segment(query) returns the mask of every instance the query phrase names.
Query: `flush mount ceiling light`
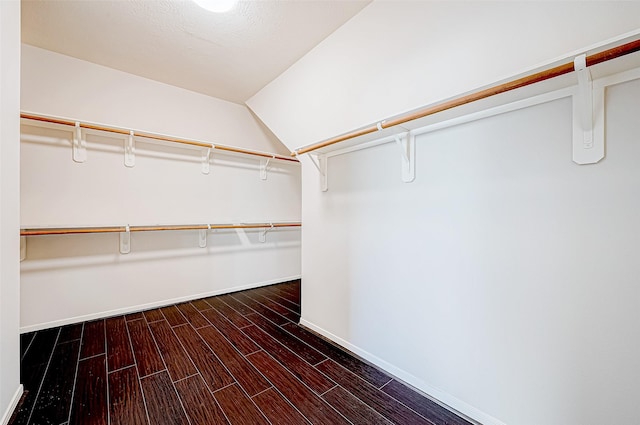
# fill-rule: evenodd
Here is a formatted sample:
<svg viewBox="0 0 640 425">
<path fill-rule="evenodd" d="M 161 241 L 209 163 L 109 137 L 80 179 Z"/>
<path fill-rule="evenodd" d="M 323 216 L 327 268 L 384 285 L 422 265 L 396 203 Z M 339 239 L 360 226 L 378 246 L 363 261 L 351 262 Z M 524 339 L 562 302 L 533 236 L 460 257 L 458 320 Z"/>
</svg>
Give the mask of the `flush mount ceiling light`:
<svg viewBox="0 0 640 425">
<path fill-rule="evenodd" d="M 234 7 L 238 0 L 193 0 L 195 3 L 206 10 L 217 13 L 221 13 L 226 12 L 230 10 Z"/>
</svg>

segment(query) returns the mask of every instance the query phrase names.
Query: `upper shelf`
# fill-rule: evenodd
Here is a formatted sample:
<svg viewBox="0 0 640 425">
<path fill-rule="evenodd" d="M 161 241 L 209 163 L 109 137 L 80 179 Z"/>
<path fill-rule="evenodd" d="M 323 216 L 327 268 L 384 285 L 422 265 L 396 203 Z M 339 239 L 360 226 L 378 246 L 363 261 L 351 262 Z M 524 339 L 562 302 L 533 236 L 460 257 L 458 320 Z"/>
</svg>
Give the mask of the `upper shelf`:
<svg viewBox="0 0 640 425">
<path fill-rule="evenodd" d="M 437 115 L 491 98 L 506 94 L 522 88 L 553 80 L 559 80 L 560 77 L 573 73 L 575 69 L 575 62 L 563 59 L 543 69 L 538 69 L 534 72 L 523 74 L 502 82 L 434 104 L 428 105 L 406 113 L 394 116 L 355 130 L 334 137 L 317 143 L 301 147 L 293 151 L 291 155 L 296 156 L 308 153 L 323 154 L 337 148 L 338 143 L 342 147 L 360 143 L 365 143 L 386 136 L 408 131 L 424 124 L 425 120 Z M 640 40 L 637 34 L 631 37 L 617 42 L 622 44 L 607 45 L 604 49 L 585 53 L 585 68 L 604 63 L 640 51 Z M 615 69 L 611 72 L 621 72 Z"/>
<path fill-rule="evenodd" d="M 236 147 L 216 144 L 155 133 L 134 130 L 100 124 L 84 122 L 65 118 L 49 116 L 22 111 L 20 115 L 22 119 L 44 123 L 62 125 L 73 127 L 79 129 L 86 129 L 114 133 L 129 137 L 136 137 L 198 147 L 208 149 L 212 149 L 240 154 L 256 156 L 263 158 L 273 159 L 294 162 L 300 162 L 296 159 L 289 156 L 252 150 Z"/>
</svg>

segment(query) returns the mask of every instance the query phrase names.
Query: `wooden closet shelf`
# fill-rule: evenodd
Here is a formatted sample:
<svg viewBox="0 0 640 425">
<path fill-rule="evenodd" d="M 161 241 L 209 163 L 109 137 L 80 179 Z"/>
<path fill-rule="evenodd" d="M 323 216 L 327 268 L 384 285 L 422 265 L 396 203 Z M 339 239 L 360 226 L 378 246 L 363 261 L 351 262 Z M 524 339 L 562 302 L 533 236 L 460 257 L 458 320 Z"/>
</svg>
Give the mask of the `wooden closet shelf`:
<svg viewBox="0 0 640 425">
<path fill-rule="evenodd" d="M 236 224 L 212 224 L 176 225 L 135 226 L 129 226 L 129 232 L 161 231 L 188 230 L 243 229 L 269 228 L 300 227 L 303 225 L 299 222 L 285 222 L 283 223 L 258 223 Z M 23 236 L 59 235 L 68 234 L 110 233 L 121 233 L 127 231 L 127 226 L 103 226 L 101 227 L 59 227 L 37 228 L 22 228 L 19 235 Z"/>
<path fill-rule="evenodd" d="M 382 120 L 377 123 L 295 150 L 290 154 L 294 156 L 309 153 L 335 144 L 402 124 L 474 102 L 560 76 L 574 71 L 574 62 L 569 62 L 521 77 L 475 92 L 452 99 L 438 104 L 426 106 L 401 115 Z M 639 39 L 590 55 L 586 57 L 586 66 L 588 67 L 640 51 L 640 39 Z"/>
<path fill-rule="evenodd" d="M 192 140 L 154 133 L 126 129 L 98 124 L 82 122 L 65 118 L 47 116 L 25 112 L 21 112 L 20 116 L 22 119 L 75 127 L 76 123 L 80 128 L 114 133 L 123 135 L 143 138 L 171 143 L 181 144 L 230 152 L 293 162 L 300 162 L 296 159 L 289 156 L 258 151 L 250 150 L 242 148 L 216 144 Z"/>
</svg>

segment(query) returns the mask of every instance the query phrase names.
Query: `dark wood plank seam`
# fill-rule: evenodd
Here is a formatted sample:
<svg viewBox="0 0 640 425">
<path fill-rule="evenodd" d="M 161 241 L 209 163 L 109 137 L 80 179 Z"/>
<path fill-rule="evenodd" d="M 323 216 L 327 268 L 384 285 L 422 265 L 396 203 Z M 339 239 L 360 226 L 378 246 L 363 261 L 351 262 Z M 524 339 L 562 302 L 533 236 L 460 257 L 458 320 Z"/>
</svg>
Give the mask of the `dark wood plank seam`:
<svg viewBox="0 0 640 425">
<path fill-rule="evenodd" d="M 324 395 L 333 390 L 339 386 L 339 384 L 334 385 L 332 388 L 331 388 L 327 390 L 321 394 L 320 393 L 320 397 L 324 397 Z M 318 371 L 321 373 L 323 372 Z"/>
<path fill-rule="evenodd" d="M 107 334 L 108 330 L 107 325 L 107 321 L 108 320 L 104 319 L 104 355 L 105 359 L 104 363 L 105 371 L 105 383 L 106 407 L 107 425 L 111 425 L 110 410 L 110 400 L 109 377 L 108 347 Z M 136 358 L 132 351 L 132 357 Z M 124 326 L 127 327 L 126 322 L 124 318 L 125 322 Z M 84 324 L 83 329 L 84 331 Z"/>
<path fill-rule="evenodd" d="M 205 339 L 201 337 L 199 333 L 196 332 L 198 335 L 211 350 L 211 351 L 216 357 L 234 380 L 238 385 L 243 392 L 250 398 L 236 377 L 227 366 L 223 360 L 216 354 L 213 348 L 208 343 Z M 245 356 L 238 350 L 235 347 L 226 337 L 225 335 L 218 331 L 223 338 L 231 345 L 231 349 L 235 350 L 246 360 L 249 365 L 254 366 L 248 360 L 246 356 Z M 257 373 L 265 379 L 267 383 L 272 384 L 258 369 L 254 367 Z M 261 348 L 255 352 L 262 351 Z M 211 327 L 212 326 L 216 327 L 212 323 Z"/>
<path fill-rule="evenodd" d="M 300 312 L 292 309 L 291 308 L 272 298 L 271 297 L 279 298 L 286 301 L 289 301 L 279 296 L 268 290 L 265 291 L 269 293 L 265 296 L 263 291 L 261 296 L 269 300 L 274 303 L 275 303 L 288 310 L 296 314 L 300 314 Z M 261 288 L 257 288 L 260 289 L 265 289 L 268 287 L 263 287 Z M 294 303 L 292 302 L 292 304 L 296 304 Z"/>
<path fill-rule="evenodd" d="M 147 423 L 149 424 L 151 423 L 149 413 L 147 407 L 146 399 L 144 393 L 142 389 L 142 385 L 138 366 L 134 351 L 133 350 L 133 342 L 130 333 L 129 327 L 127 324 L 128 322 L 125 315 L 125 326 L 127 333 L 130 346 L 133 357 L 134 364 L 133 365 L 136 369 L 136 374 L 139 388 L 145 410 L 145 414 L 147 419 Z M 145 317 L 141 312 L 141 318 L 136 320 L 141 320 Z M 108 375 L 107 378 L 108 381 Z"/>
<path fill-rule="evenodd" d="M 21 358 L 20 361 L 22 362 L 27 353 L 29 349 L 33 343 L 37 335 L 38 331 L 36 331 L 34 335 L 31 339 L 29 343 L 25 349 L 24 353 Z"/>
<path fill-rule="evenodd" d="M 329 359 L 329 357 L 322 352 L 305 341 L 299 338 L 295 335 L 290 332 L 286 329 L 281 326 L 280 326 L 273 324 L 294 338 L 301 342 L 301 343 L 323 355 L 325 358 L 311 365 L 311 366 L 316 367 L 323 362 Z M 253 324 L 259 327 L 261 327 L 256 324 Z"/>
<path fill-rule="evenodd" d="M 197 373 L 187 376 L 178 380 L 174 381 L 174 384 L 185 380 L 191 378 L 195 376 L 201 376 L 199 372 L 199 370 Z M 197 367 L 196 370 L 198 370 Z"/>
<path fill-rule="evenodd" d="M 408 387 L 410 391 L 417 393 L 422 397 L 431 401 L 437 405 L 448 413 L 464 420 L 468 422 L 468 418 L 461 416 L 461 414 L 449 409 L 449 408 L 443 406 L 440 402 L 427 397 L 416 390 L 415 390 L 410 387 Z M 411 410 L 428 421 L 433 423 L 432 419 L 429 418 L 422 414 L 418 412 L 414 409 L 392 395 L 387 393 L 383 391 L 383 393 L 387 395 L 397 402 Z M 398 377 L 396 382 L 402 383 Z M 394 379 L 385 384 L 383 387 L 389 384 Z"/>
<path fill-rule="evenodd" d="M 245 305 L 245 304 L 238 300 L 234 297 L 233 296 L 234 293 L 223 294 L 226 295 L 227 295 L 246 307 L 254 313 L 258 313 L 257 312 L 248 306 Z M 230 308 L 235 311 L 239 314 L 244 317 L 246 315 L 236 309 L 231 305 L 228 303 L 221 297 L 221 301 L 226 304 Z"/>
<path fill-rule="evenodd" d="M 125 366 L 121 368 L 113 370 L 108 372 L 108 375 L 113 373 L 115 372 L 119 372 L 126 369 L 131 368 L 137 365 L 133 364 L 130 364 L 132 365 Z"/>
<path fill-rule="evenodd" d="M 84 324 L 83 322 L 80 338 L 80 343 L 78 349 L 78 356 L 75 367 L 74 382 L 72 391 L 71 396 L 71 407 L 70 405 L 67 421 L 68 424 L 71 419 L 72 412 L 74 407 L 73 405 L 73 401 L 75 397 L 75 393 L 77 381 L 78 372 L 80 360 L 80 354 L 82 346 L 82 339 L 84 335 Z"/>
<path fill-rule="evenodd" d="M 101 354 L 97 354 L 92 356 L 82 358 L 81 360 L 87 360 L 95 358 L 106 354 L 107 353 L 99 353 Z"/>
<path fill-rule="evenodd" d="M 61 342 L 55 345 L 62 345 L 78 341 L 82 341 L 81 340 L 79 337 L 78 339 L 74 339 L 62 342 Z M 96 356 L 91 356 L 94 357 Z M 86 357 L 89 358 L 91 357 Z"/>
<path fill-rule="evenodd" d="M 225 386 L 215 390 L 216 391 L 212 391 L 210 390 L 211 393 L 214 394 L 217 392 L 229 387 L 237 383 L 237 380 L 236 382 L 234 377 L 234 382 L 231 383 Z"/>
<path fill-rule="evenodd" d="M 180 394 L 175 386 L 175 383 L 173 382 L 167 368 L 167 375 L 169 378 L 170 383 L 171 381 L 171 385 L 174 390 L 176 394 L 176 396 L 179 402 L 186 419 L 189 424 L 191 424 L 192 423 L 188 413 L 181 398 L 179 394 Z M 206 387 L 206 382 L 205 385 Z"/>
<path fill-rule="evenodd" d="M 256 325 L 254 325 L 257 331 L 265 334 L 267 338 L 273 339 L 276 343 L 276 345 L 281 345 L 284 349 L 289 351 L 295 357 L 299 358 L 301 362 L 307 365 L 309 364 L 297 353 L 288 347 L 286 343 L 271 335 L 267 333 L 262 329 Z M 259 347 L 272 357 L 275 361 L 281 365 L 290 373 L 297 378 L 302 381 L 302 379 L 298 373 L 288 367 L 288 365 L 283 363 L 277 359 L 272 355 L 263 347 L 258 342 L 249 336 L 250 335 L 244 334 L 249 338 Z M 330 378 L 323 373 L 312 365 L 308 366 L 331 382 L 334 382 Z M 318 395 L 322 396 L 327 392 L 334 388 L 337 384 L 331 388 Z M 313 392 L 317 394 L 317 392 L 312 390 Z"/>
<path fill-rule="evenodd" d="M 171 382 L 171 385 L 176 393 L 177 397 L 179 401 L 188 423 L 191 423 L 191 420 L 178 391 L 172 379 L 161 351 L 160 350 L 154 335 L 150 328 L 149 331 L 152 335 L 153 340 L 156 344 L 156 348 L 157 348 L 166 370 L 169 377 L 169 381 Z M 186 355 L 190 358 L 189 354 L 185 347 L 180 339 L 174 331 L 173 328 L 166 318 L 165 315 L 165 320 L 174 336 L 183 349 Z M 199 336 L 198 332 L 195 329 L 187 319 L 186 325 L 193 328 L 195 333 Z M 193 360 L 191 360 L 193 364 L 196 371 L 200 374 L 198 367 Z M 208 389 L 206 382 L 201 375 L 201 378 L 205 384 L 205 387 Z M 181 314 L 183 313 L 176 307 L 176 310 Z M 165 314 L 160 310 L 163 315 Z"/>
<path fill-rule="evenodd" d="M 393 379 L 391 376 L 390 379 L 385 383 L 378 388 L 380 390 L 385 386 L 390 383 Z"/>
<path fill-rule="evenodd" d="M 353 423 L 347 418 L 340 412 L 325 400 L 321 397 L 317 395 L 317 393 L 310 388 L 307 384 L 296 376 L 285 366 L 282 367 L 287 370 L 286 371 L 292 375 L 293 379 L 297 380 L 304 386 L 313 394 L 315 394 L 325 403 L 332 409 L 345 419 L 348 423 Z M 302 414 L 302 416 L 306 419 L 311 423 L 314 422 L 301 412 L 297 408 L 293 402 L 290 403 Z M 275 362 L 275 363 L 280 364 L 276 359 L 267 352 L 263 350 L 261 350 Z M 281 393 L 281 394 L 286 400 L 290 400 L 289 399 Z M 273 387 L 278 390 L 274 384 Z"/>
<path fill-rule="evenodd" d="M 354 375 L 358 379 L 366 384 L 367 384 L 379 391 L 388 396 L 420 417 L 424 418 L 428 422 L 435 425 L 432 420 L 417 412 L 415 410 L 388 394 L 383 392 L 369 382 L 365 380 L 345 367 L 339 363 L 335 361 L 333 361 L 336 365 L 350 373 Z M 363 400 L 361 400 L 358 396 L 354 394 L 345 387 L 341 386 L 343 389 L 357 399 L 362 401 L 370 407 L 377 413 L 393 423 L 392 420 L 383 415 Z M 327 359 L 320 363 L 328 361 L 332 361 L 331 359 Z M 385 385 L 389 383 L 387 382 Z"/>
<path fill-rule="evenodd" d="M 274 310 L 273 310 L 263 303 L 257 300 L 246 294 L 242 294 L 254 302 L 258 304 L 263 308 L 278 316 L 279 316 L 283 319 L 288 323 L 290 322 L 293 323 L 292 321 Z M 277 326 L 282 326 L 272 321 L 265 316 L 259 312 L 256 312 L 261 315 L 273 323 Z M 250 306 L 244 303 L 247 307 L 251 308 Z M 234 298 L 240 302 L 243 302 L 241 301 L 234 297 Z"/>
<path fill-rule="evenodd" d="M 419 416 L 422 417 L 429 422 L 434 423 L 433 420 L 423 415 L 401 401 L 391 395 L 386 393 L 387 392 L 383 392 L 383 393 L 387 395 L 397 402 L 404 406 L 415 413 Z M 390 381 L 386 383 L 383 387 L 387 385 L 391 380 Z M 382 393 L 381 389 L 382 387 L 379 389 Z M 447 410 L 449 409 L 444 409 Z"/>
<path fill-rule="evenodd" d="M 144 376 L 139 378 L 142 379 L 156 375 L 166 371 L 167 372 L 169 371 L 166 368 L 159 371 L 154 372 Z"/>
<path fill-rule="evenodd" d="M 38 390 L 34 399 L 33 405 L 31 406 L 28 418 L 26 422 L 28 425 L 31 421 L 31 418 L 36 405 L 39 398 L 43 383 L 50 365 L 51 360 L 60 335 L 61 328 L 59 328 L 56 337 L 56 339 L 53 345 L 48 361 L 38 387 Z"/>
<path fill-rule="evenodd" d="M 230 375 L 233 379 L 234 382 L 215 391 L 211 391 L 209 385 L 199 369 L 195 361 L 191 359 L 197 373 L 201 377 L 207 388 L 212 394 L 237 382 L 235 377 L 229 372 L 224 363 L 220 362 L 225 369 Z M 184 345 L 182 341 L 175 332 L 174 328 L 169 325 L 171 330 L 178 341 L 189 358 L 191 358 L 189 352 Z M 193 329 L 197 336 L 202 339 L 196 329 Z M 220 360 L 213 350 L 210 350 L 217 359 Z M 208 344 L 203 340 L 204 343 L 208 348 Z M 188 322 L 187 325 L 191 325 Z M 216 402 L 217 404 L 217 399 Z"/>
<path fill-rule="evenodd" d="M 271 389 L 272 389 L 276 388 L 272 385 L 270 387 L 254 395 L 249 397 L 249 398 L 253 398 L 258 396 L 258 395 L 262 394 Z M 261 410 L 260 408 L 259 410 Z"/>
<path fill-rule="evenodd" d="M 313 424 L 313 423 L 303 412 L 299 410 L 298 406 L 290 400 L 274 385 L 272 388 L 275 391 L 295 409 L 301 416 L 311 424 Z"/>
<path fill-rule="evenodd" d="M 249 401 L 255 406 L 258 411 L 264 418 L 269 424 L 270 422 L 266 416 L 263 412 L 255 402 L 244 389 L 240 383 L 236 381 L 232 384 L 228 386 L 228 387 L 232 385 L 237 385 L 237 386 L 241 392 L 242 391 Z M 267 388 L 267 390 L 270 388 L 274 388 L 273 384 L 268 380 L 266 381 L 273 386 Z M 258 373 L 262 374 L 258 371 Z M 232 423 L 231 421 L 228 422 Z M 249 364 L 251 364 L 250 361 Z M 224 413 L 224 408 L 223 411 Z"/>
<path fill-rule="evenodd" d="M 190 324 L 185 315 L 177 308 L 177 304 L 172 304 L 159 308 L 158 308 L 171 328 L 175 327 L 176 326 L 180 326 L 186 324 Z M 178 324 L 174 326 L 175 325 L 171 325 L 171 324 L 162 310 L 162 308 L 168 308 L 173 306 L 184 319 L 185 323 Z"/>
</svg>

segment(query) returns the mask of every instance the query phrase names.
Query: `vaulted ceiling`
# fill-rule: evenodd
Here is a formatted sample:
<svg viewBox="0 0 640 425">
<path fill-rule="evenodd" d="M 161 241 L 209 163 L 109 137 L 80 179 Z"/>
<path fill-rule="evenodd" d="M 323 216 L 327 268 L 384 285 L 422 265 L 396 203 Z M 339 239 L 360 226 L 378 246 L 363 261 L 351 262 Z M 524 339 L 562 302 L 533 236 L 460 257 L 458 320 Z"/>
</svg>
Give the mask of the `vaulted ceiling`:
<svg viewBox="0 0 640 425">
<path fill-rule="evenodd" d="M 106 0 L 98 1 L 22 0 L 22 42 L 32 45 L 151 79 L 241 104 L 280 74 L 368 4 L 371 0 L 287 0 L 240 1 L 231 12 L 220 14 L 205 11 L 190 0 Z"/>
</svg>

